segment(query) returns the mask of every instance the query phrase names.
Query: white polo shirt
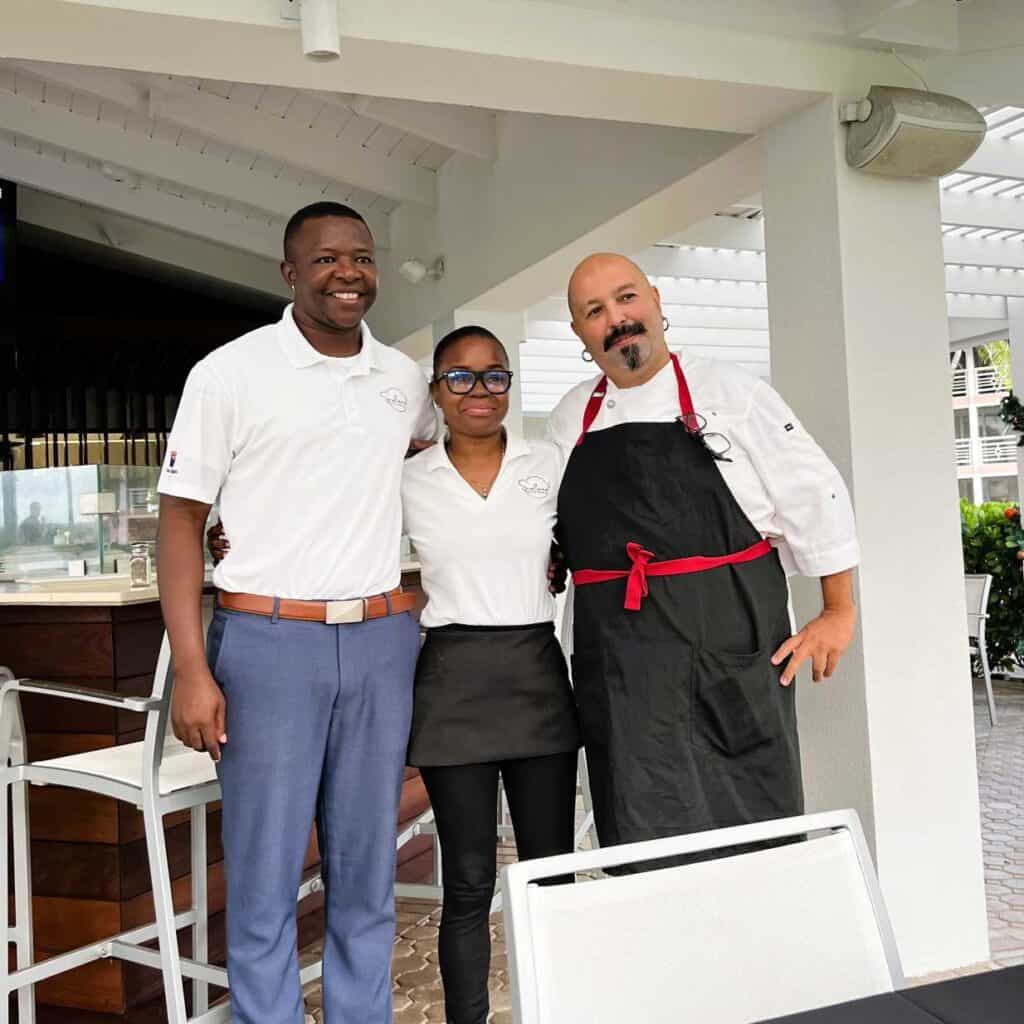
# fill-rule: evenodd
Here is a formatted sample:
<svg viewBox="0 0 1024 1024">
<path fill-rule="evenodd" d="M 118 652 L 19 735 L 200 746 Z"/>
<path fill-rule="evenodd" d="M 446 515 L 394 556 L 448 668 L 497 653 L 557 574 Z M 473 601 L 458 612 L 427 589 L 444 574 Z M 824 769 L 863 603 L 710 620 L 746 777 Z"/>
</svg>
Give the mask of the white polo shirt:
<svg viewBox="0 0 1024 1024">
<path fill-rule="evenodd" d="M 732 446 L 725 456 L 733 461 L 716 463 L 730 491 L 755 528 L 777 547 L 787 573 L 818 577 L 834 574 L 858 565 L 859 553 L 852 503 L 839 472 L 774 389 L 734 364 L 681 354 L 680 358 L 696 412 L 707 418 L 707 430 L 725 434 Z M 598 430 L 629 422 L 671 422 L 679 416 L 679 397 L 673 368 L 670 362 L 646 384 L 620 390 L 609 380 L 604 402 L 590 430 Z M 569 456 L 581 433 L 584 410 L 599 377 L 569 390 L 552 413 L 548 425 L 549 436 Z"/>
<path fill-rule="evenodd" d="M 405 355 L 376 341 L 364 322 L 361 352 L 349 358 L 330 358 L 318 353 L 298 330 L 289 305 L 278 323 L 262 327 L 219 348 L 195 365 L 187 380 L 171 434 L 159 486 L 159 492 L 211 504 L 220 497 L 220 513 L 232 549 L 214 572 L 214 584 L 223 590 L 298 599 L 349 599 L 389 591 L 400 582 L 401 511 L 399 486 L 409 439 L 435 437 L 436 421 L 423 372 Z"/>
<path fill-rule="evenodd" d="M 421 581 L 428 600 L 420 622 L 429 628 L 453 623 L 508 626 L 553 621 L 556 603 L 548 590 L 547 576 L 563 459 L 556 445 L 543 441 L 528 441 L 510 436 L 500 470 L 486 500 L 453 467 L 443 444 L 437 444 L 407 461 L 402 482 L 404 524 L 421 564 Z"/>
</svg>

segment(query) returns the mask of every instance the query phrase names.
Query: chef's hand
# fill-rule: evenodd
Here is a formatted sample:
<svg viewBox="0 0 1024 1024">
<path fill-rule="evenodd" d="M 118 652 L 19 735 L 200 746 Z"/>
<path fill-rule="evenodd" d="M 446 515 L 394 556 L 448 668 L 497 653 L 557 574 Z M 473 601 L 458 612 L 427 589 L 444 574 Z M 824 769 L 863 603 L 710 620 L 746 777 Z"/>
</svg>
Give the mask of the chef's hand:
<svg viewBox="0 0 1024 1024">
<path fill-rule="evenodd" d="M 813 679 L 816 683 L 832 675 L 843 654 L 853 638 L 856 620 L 855 610 L 852 605 L 848 608 L 826 609 L 818 617 L 808 623 L 797 633 L 782 644 L 772 657 L 772 664 L 778 666 L 790 658 L 780 677 L 780 683 L 784 686 L 790 685 L 801 665 L 806 661 L 811 660 Z"/>
<path fill-rule="evenodd" d="M 171 718 L 174 735 L 186 745 L 198 751 L 206 751 L 215 763 L 221 759 L 221 746 L 227 743 L 226 724 L 226 705 L 223 693 L 206 666 L 202 665 L 191 671 L 178 670 L 176 674 L 171 707 Z"/>
<path fill-rule="evenodd" d="M 548 588 L 551 593 L 556 595 L 565 591 L 567 580 L 568 570 L 563 553 L 556 543 L 552 543 L 551 547 L 549 564 L 547 574 L 549 583 Z"/>
<path fill-rule="evenodd" d="M 217 564 L 230 552 L 230 543 L 225 534 L 223 525 L 219 520 L 207 530 L 207 548 L 215 565 Z"/>
</svg>

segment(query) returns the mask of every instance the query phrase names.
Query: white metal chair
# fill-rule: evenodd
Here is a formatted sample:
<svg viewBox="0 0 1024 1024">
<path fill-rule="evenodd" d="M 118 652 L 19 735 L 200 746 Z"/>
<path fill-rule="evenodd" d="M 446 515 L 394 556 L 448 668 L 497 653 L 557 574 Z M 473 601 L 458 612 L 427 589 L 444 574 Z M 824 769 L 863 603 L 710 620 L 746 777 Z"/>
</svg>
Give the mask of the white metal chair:
<svg viewBox="0 0 1024 1024">
<path fill-rule="evenodd" d="M 966 599 L 968 634 L 971 654 L 977 654 L 985 684 L 990 720 L 993 726 L 998 722 L 991 679 L 991 674 L 986 646 L 986 623 L 988 616 L 987 610 L 993 576 L 986 574 L 964 574 Z"/>
<path fill-rule="evenodd" d="M 8 892 L 7 819 L 7 789 L 13 790 L 14 928 L 9 927 L 7 899 L 0 900 L 0 929 L 16 947 L 17 970 L 10 972 L 6 954 L 0 963 L 0 1024 L 9 1022 L 8 995 L 18 991 L 18 1024 L 35 1024 L 33 985 L 97 959 L 115 958 L 162 970 L 169 1024 L 214 1024 L 230 1020 L 230 1007 L 226 1001 L 209 1008 L 209 985 L 228 988 L 226 969 L 208 964 L 206 808 L 221 797 L 214 765 L 209 756 L 184 746 L 167 731 L 173 677 L 169 643 L 164 636 L 150 697 L 135 697 L 63 684 L 0 675 L 0 892 Z M 142 810 L 156 915 L 155 922 L 33 964 L 31 883 L 27 789 L 28 784 L 58 785 L 97 793 L 130 803 Z M 30 693 L 102 705 L 145 715 L 145 738 L 142 742 L 30 763 L 26 759 L 25 729 L 18 694 Z M 174 912 L 163 825 L 165 814 L 191 809 L 191 908 L 181 913 Z M 193 958 L 182 958 L 178 950 L 177 930 L 192 928 Z M 193 981 L 193 1017 L 186 1016 L 183 978 Z M 319 960 L 302 969 L 302 983 L 319 978 L 323 967 Z M 307 878 L 297 895 L 300 900 L 321 887 L 320 877 Z M 157 938 L 159 951 L 144 946 Z"/>
<path fill-rule="evenodd" d="M 617 1024 L 628 1021 L 664 1024 L 692 1021 L 704 1024 L 745 1024 L 895 989 L 904 984 L 898 953 L 858 818 L 853 811 L 837 811 L 614 847 L 510 865 L 503 874 L 506 936 L 512 986 L 513 1019 L 518 1024 Z M 707 851 L 720 851 L 722 856 L 651 871 L 548 886 L 534 884 L 544 878 Z M 804 836 L 806 841 L 729 852 L 729 847 Z"/>
</svg>

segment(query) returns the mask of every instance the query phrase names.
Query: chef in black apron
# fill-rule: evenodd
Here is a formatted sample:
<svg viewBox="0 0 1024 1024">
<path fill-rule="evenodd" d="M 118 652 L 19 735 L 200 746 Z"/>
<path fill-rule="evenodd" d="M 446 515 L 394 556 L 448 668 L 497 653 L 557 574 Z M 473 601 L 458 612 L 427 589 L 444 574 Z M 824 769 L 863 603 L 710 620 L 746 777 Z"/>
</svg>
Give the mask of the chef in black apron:
<svg viewBox="0 0 1024 1024">
<path fill-rule="evenodd" d="M 559 496 L 557 534 L 573 577 L 573 679 L 587 754 L 598 835 L 603 846 L 799 814 L 804 809 L 792 677 L 803 660 L 812 660 L 815 680 L 830 674 L 853 634 L 852 571 L 857 552 L 849 500 L 838 474 L 774 392 L 760 381 L 728 368 L 714 369 L 729 379 L 714 391 L 715 408 L 701 408 L 678 358 L 667 351 L 659 295 L 636 266 L 622 257 L 603 255 L 584 261 L 573 276 L 569 296 L 574 328 L 605 375 L 570 392 L 551 418 L 551 434 L 570 454 Z M 780 554 L 787 543 L 819 554 L 825 608 L 822 615 L 793 636 L 788 609 L 788 588 Z M 663 402 L 661 415 L 630 418 L 614 408 L 657 393 Z M 730 416 L 723 394 L 742 410 L 761 396 L 772 412 Z M 745 495 L 768 528 L 756 527 L 729 485 Z M 771 498 L 802 507 L 768 508 Z M 730 462 L 741 462 L 727 484 Z M 594 429 L 601 415 L 612 421 Z"/>
</svg>

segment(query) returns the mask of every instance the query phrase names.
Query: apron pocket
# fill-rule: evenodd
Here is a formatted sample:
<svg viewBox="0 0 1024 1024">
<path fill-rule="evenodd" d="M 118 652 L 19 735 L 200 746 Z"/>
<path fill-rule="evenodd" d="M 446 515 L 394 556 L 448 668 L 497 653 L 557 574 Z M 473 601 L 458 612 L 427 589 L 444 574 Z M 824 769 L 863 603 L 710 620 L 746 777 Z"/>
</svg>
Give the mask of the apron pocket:
<svg viewBox="0 0 1024 1024">
<path fill-rule="evenodd" d="M 772 741 L 776 730 L 771 726 L 776 716 L 772 706 L 778 682 L 779 670 L 771 664 L 769 653 L 763 651 L 748 655 L 721 653 L 705 650 L 698 653 L 695 663 L 692 723 L 696 740 L 730 757 L 738 757 Z"/>
</svg>

